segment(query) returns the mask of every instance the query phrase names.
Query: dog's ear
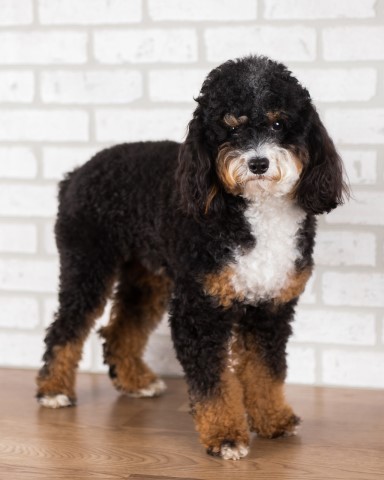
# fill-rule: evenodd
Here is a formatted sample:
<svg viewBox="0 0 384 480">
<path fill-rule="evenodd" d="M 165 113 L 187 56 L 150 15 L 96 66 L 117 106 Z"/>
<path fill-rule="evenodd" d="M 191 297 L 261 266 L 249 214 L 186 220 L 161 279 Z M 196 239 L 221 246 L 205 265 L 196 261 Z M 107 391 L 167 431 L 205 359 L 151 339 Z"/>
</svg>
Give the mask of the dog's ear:
<svg viewBox="0 0 384 480">
<path fill-rule="evenodd" d="M 192 215 L 196 218 L 200 218 L 208 213 L 212 210 L 215 197 L 217 196 L 218 191 L 216 179 L 215 162 L 212 155 L 209 151 L 204 138 L 203 131 L 196 111 L 194 117 L 189 124 L 187 136 L 184 142 L 180 147 L 176 177 L 182 209 L 188 214 Z"/>
<path fill-rule="evenodd" d="M 343 177 L 344 176 L 342 160 L 336 150 L 333 142 L 320 119 L 316 110 L 312 106 L 311 116 L 307 135 L 308 162 L 304 167 L 302 175 L 296 191 L 297 198 L 299 203 L 308 213 L 315 214 L 319 214 L 330 211 L 340 205 L 344 203 L 344 199 L 349 196 L 349 189 Z"/>
</svg>

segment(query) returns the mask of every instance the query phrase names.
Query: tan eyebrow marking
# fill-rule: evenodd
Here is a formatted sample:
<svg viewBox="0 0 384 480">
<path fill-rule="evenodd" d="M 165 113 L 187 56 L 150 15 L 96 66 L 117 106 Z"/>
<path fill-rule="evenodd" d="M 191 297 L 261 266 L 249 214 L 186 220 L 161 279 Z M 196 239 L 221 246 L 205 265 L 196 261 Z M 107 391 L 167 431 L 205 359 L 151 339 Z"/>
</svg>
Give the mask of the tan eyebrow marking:
<svg viewBox="0 0 384 480">
<path fill-rule="evenodd" d="M 238 117 L 238 118 L 231 114 L 226 114 L 224 117 L 224 123 L 229 126 L 233 128 L 237 127 L 248 122 L 248 117 L 246 116 L 242 116 Z"/>
<path fill-rule="evenodd" d="M 270 111 L 266 113 L 266 116 L 271 123 L 275 122 L 276 121 L 283 120 L 287 118 L 287 114 L 283 111 Z"/>
</svg>

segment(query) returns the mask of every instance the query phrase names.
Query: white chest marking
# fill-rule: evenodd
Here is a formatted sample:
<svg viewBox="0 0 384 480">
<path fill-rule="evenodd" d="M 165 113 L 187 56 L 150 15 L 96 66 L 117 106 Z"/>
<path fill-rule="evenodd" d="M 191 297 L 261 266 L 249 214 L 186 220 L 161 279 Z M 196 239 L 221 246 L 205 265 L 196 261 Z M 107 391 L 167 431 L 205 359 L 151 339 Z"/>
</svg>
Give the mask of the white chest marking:
<svg viewBox="0 0 384 480">
<path fill-rule="evenodd" d="M 245 212 L 245 216 L 251 226 L 252 232 L 256 239 L 256 246 L 246 254 L 236 253 L 232 281 L 235 290 L 252 303 L 276 297 L 285 285 L 289 276 L 295 269 L 295 262 L 301 255 L 297 247 L 296 235 L 306 215 L 302 209 L 285 198 L 281 197 L 268 196 L 259 201 L 252 203 Z"/>
</svg>

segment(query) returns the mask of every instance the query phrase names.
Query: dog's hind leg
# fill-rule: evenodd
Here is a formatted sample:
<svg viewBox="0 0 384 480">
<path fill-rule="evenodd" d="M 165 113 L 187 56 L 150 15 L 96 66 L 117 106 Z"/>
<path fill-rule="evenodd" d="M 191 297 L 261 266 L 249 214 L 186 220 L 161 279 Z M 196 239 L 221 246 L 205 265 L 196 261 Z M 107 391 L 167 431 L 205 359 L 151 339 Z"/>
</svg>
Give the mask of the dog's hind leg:
<svg viewBox="0 0 384 480">
<path fill-rule="evenodd" d="M 145 363 L 142 358 L 149 335 L 161 319 L 168 305 L 171 289 L 171 281 L 163 275 L 153 273 L 137 262 L 132 261 L 123 265 L 114 297 L 110 321 L 108 325 L 100 330 L 100 334 L 104 339 L 104 362 L 109 365 L 109 374 L 114 385 L 118 391 L 134 397 L 151 397 L 161 394 L 165 389 L 165 385 L 151 370 Z"/>
<path fill-rule="evenodd" d="M 75 388 L 75 381 L 76 369 L 81 358 L 83 344 L 95 321 L 102 314 L 108 295 L 112 288 L 114 277 L 114 268 L 110 258 L 103 259 L 102 255 L 90 255 L 90 252 L 77 254 L 72 250 L 61 249 L 61 266 L 59 300 L 59 307 L 54 321 L 48 329 L 45 340 L 46 348 L 43 358 L 44 364 L 37 377 L 37 398 L 43 406 L 55 408 L 73 405 L 76 401 Z"/>
</svg>

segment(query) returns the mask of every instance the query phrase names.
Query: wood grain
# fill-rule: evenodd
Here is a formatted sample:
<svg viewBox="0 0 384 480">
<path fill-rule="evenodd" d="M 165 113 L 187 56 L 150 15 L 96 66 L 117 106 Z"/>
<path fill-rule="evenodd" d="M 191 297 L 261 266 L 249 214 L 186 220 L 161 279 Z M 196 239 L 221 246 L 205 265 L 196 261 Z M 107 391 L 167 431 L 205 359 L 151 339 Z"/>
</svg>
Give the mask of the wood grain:
<svg viewBox="0 0 384 480">
<path fill-rule="evenodd" d="M 384 392 L 348 389 L 334 389 L 291 386 L 287 389 L 288 399 L 304 421 L 298 437 L 269 440 L 252 437 L 250 456 L 238 462 L 225 461 L 207 456 L 198 442 L 191 418 L 186 411 L 187 397 L 184 382 L 179 379 L 167 379 L 169 390 L 162 398 L 136 399 L 119 396 L 111 386 L 108 378 L 103 375 L 80 374 L 78 381 L 78 407 L 50 410 L 39 407 L 33 397 L 35 371 L 0 370 L 1 393 L 0 398 L 0 479 L 15 480 L 59 479 L 84 480 L 89 479 L 170 480 L 231 480 L 260 479 L 367 480 L 384 479 Z"/>
</svg>

